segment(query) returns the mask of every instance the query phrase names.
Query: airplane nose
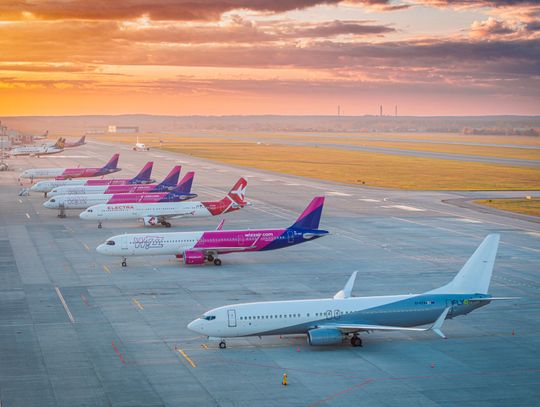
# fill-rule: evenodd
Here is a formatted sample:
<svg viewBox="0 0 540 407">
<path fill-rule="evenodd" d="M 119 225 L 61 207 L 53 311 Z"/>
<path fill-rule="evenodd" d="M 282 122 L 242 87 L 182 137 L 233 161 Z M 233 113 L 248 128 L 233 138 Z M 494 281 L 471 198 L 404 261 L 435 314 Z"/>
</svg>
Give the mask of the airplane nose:
<svg viewBox="0 0 540 407">
<path fill-rule="evenodd" d="M 86 212 L 85 210 L 84 212 L 82 212 L 79 214 L 79 218 L 82 219 L 89 219 L 88 214 L 87 210 Z"/>
<path fill-rule="evenodd" d="M 51 201 L 45 201 L 47 202 L 43 203 L 43 206 L 46 208 L 52 209 L 54 208 L 53 203 L 49 202 Z"/>
<path fill-rule="evenodd" d="M 106 245 L 104 244 L 100 244 L 96 249 L 97 252 L 101 254 L 105 254 L 106 252 Z"/>
<path fill-rule="evenodd" d="M 200 327 L 201 323 L 201 322 L 200 318 L 197 319 L 191 322 L 187 325 L 187 328 L 194 332 L 201 333 Z"/>
</svg>

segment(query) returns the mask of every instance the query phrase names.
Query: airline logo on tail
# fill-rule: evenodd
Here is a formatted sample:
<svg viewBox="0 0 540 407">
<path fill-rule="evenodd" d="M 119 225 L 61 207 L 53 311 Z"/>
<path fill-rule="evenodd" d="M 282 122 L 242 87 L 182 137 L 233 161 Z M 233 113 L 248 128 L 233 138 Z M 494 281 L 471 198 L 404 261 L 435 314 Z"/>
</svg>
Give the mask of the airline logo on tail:
<svg viewBox="0 0 540 407">
<path fill-rule="evenodd" d="M 245 198 L 247 187 L 247 181 L 243 178 L 241 178 L 230 191 L 229 194 L 230 199 L 236 203 L 241 205 L 245 204 Z"/>
</svg>

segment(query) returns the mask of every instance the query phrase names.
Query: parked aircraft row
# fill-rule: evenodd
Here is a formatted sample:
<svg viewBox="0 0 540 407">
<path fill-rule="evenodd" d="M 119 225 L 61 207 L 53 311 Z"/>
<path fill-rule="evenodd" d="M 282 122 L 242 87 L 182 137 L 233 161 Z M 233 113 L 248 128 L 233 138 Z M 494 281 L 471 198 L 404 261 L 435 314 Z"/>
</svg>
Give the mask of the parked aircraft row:
<svg viewBox="0 0 540 407">
<path fill-rule="evenodd" d="M 352 346 L 362 346 L 361 333 L 376 331 L 432 331 L 444 338 L 441 328 L 446 319 L 467 314 L 495 300 L 511 299 L 507 297 L 493 297 L 488 293 L 500 236 L 493 234 L 487 236 L 452 281 L 441 287 L 419 294 L 365 297 L 353 297 L 351 294 L 357 272 L 353 273 L 343 289 L 329 299 L 317 299 L 259 302 L 227 305 L 210 310 L 187 325 L 189 329 L 210 339 L 219 341 L 219 348 L 226 348 L 226 338 L 273 335 L 305 334 L 310 345 L 337 345 L 348 337 Z M 82 219 L 99 221 L 98 228 L 103 220 L 130 219 L 142 219 L 146 227 L 160 224 L 170 228 L 169 220 L 182 217 L 215 216 L 239 210 L 251 204 L 246 200 L 247 181 L 241 177 L 222 200 L 214 201 L 187 201 L 198 195 L 190 193 L 195 172 L 188 172 L 178 184 L 181 167 L 175 166 L 161 183 L 154 185 L 150 179 L 153 163 L 149 162 L 133 179 L 103 180 L 97 185 L 87 180 L 69 180 L 76 177 L 106 175 L 117 171 L 118 153 L 102 168 L 26 170 L 25 175 L 33 178 L 44 177 L 57 177 L 56 181 L 41 181 L 31 189 L 51 195 L 44 207 L 65 209 L 88 208 L 78 216 Z M 122 266 L 127 266 L 127 256 L 174 255 L 188 265 L 201 265 L 207 262 L 222 265 L 220 255 L 231 253 L 276 250 L 327 236 L 330 232 L 319 228 L 324 202 L 323 195 L 314 198 L 294 223 L 287 228 L 261 229 L 223 230 L 223 219 L 215 230 L 187 232 L 124 234 L 110 237 L 95 249 L 101 254 L 122 257 Z"/>
<path fill-rule="evenodd" d="M 66 140 L 65 138 L 60 138 L 53 144 L 46 144 L 38 146 L 25 146 L 17 147 L 11 150 L 9 154 L 13 156 L 38 156 L 56 154 L 64 151 L 65 148 L 72 148 L 84 145 L 86 136 L 82 136 L 78 141 L 71 142 Z"/>
<path fill-rule="evenodd" d="M 21 175 L 22 178 L 38 179 L 47 178 L 53 178 L 56 180 L 68 180 L 74 178 L 82 178 L 95 177 L 108 175 L 122 170 L 117 167 L 119 158 L 119 154 L 114 154 L 113 156 L 105 166 L 101 167 L 94 167 L 86 168 L 82 167 L 78 168 L 38 168 L 25 170 Z"/>
</svg>

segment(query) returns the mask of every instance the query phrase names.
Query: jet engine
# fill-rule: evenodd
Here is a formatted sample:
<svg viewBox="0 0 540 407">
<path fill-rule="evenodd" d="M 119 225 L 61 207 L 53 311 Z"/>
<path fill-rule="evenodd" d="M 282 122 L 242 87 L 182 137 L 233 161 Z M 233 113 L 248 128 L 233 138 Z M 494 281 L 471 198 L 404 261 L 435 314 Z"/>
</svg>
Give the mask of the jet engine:
<svg viewBox="0 0 540 407">
<path fill-rule="evenodd" d="M 147 226 L 155 226 L 158 224 L 158 220 L 156 217 L 152 216 L 147 216 L 143 218 L 144 225 Z"/>
<path fill-rule="evenodd" d="M 184 264 L 190 265 L 195 264 L 204 264 L 205 260 L 205 256 L 203 252 L 192 250 L 186 250 L 183 254 L 183 258 Z"/>
<path fill-rule="evenodd" d="M 342 335 L 341 331 L 337 329 L 327 328 L 319 328 L 308 331 L 308 343 L 313 346 L 341 344 L 342 340 Z"/>
</svg>

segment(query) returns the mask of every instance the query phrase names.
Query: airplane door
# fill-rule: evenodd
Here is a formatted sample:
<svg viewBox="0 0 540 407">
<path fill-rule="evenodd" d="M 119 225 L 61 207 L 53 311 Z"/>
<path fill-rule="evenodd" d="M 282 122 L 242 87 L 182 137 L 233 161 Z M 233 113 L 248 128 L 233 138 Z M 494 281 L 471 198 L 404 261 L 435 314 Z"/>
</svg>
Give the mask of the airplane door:
<svg viewBox="0 0 540 407">
<path fill-rule="evenodd" d="M 244 235 L 245 234 L 241 233 L 238 236 L 238 243 L 239 247 L 243 247 L 244 245 Z"/>
<path fill-rule="evenodd" d="M 326 319 L 332 319 L 333 314 L 331 310 L 327 310 L 325 314 L 326 315 Z"/>
<path fill-rule="evenodd" d="M 334 313 L 334 317 L 335 319 L 339 319 L 341 314 L 339 310 L 335 310 Z"/>
<path fill-rule="evenodd" d="M 228 315 L 228 327 L 236 327 L 236 313 L 234 309 L 231 309 L 227 311 Z"/>
<path fill-rule="evenodd" d="M 288 243 L 294 243 L 294 232 L 290 230 L 289 229 L 287 236 L 288 234 Z"/>
</svg>

